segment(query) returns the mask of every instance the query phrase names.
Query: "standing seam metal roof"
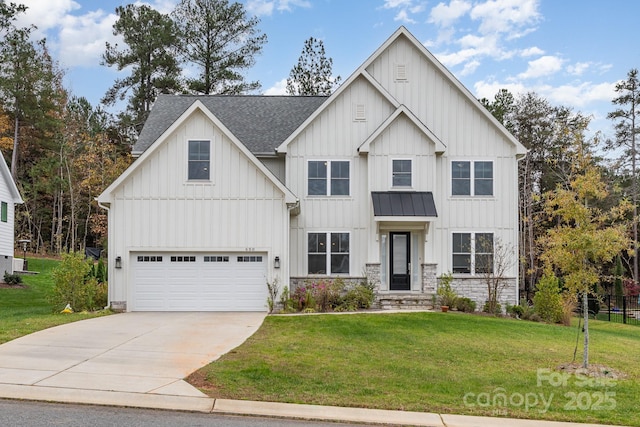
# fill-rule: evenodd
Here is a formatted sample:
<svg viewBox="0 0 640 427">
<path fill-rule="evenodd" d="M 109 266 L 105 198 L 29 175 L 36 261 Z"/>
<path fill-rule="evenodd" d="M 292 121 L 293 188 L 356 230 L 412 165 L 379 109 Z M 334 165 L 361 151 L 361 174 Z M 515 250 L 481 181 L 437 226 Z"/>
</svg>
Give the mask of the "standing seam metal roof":
<svg viewBox="0 0 640 427">
<path fill-rule="evenodd" d="M 201 101 L 253 154 L 275 154 L 275 149 L 303 123 L 329 97 L 323 96 L 293 96 L 213 95 L 159 95 L 133 148 L 133 154 L 140 154 L 152 145 L 196 100 Z"/>
</svg>

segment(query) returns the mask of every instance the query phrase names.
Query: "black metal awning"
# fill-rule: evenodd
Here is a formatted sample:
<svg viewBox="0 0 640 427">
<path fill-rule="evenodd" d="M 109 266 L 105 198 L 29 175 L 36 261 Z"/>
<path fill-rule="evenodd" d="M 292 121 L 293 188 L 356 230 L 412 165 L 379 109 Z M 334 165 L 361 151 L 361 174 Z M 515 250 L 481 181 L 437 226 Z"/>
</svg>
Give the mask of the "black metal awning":
<svg viewBox="0 0 640 427">
<path fill-rule="evenodd" d="M 437 213 L 432 192 L 406 192 L 393 191 L 389 192 L 371 192 L 375 217 L 437 217 Z"/>
</svg>

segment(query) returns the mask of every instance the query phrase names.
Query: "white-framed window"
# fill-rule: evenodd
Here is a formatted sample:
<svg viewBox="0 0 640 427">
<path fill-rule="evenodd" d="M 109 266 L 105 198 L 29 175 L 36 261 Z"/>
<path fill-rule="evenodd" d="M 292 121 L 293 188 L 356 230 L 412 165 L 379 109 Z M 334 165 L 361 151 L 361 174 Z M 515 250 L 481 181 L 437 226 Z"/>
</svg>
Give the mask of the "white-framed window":
<svg viewBox="0 0 640 427">
<path fill-rule="evenodd" d="M 313 275 L 345 274 L 349 274 L 349 262 L 350 234 L 347 232 L 314 232 L 308 234 L 308 274 Z"/>
<path fill-rule="evenodd" d="M 412 187 L 412 159 L 392 159 L 392 187 Z"/>
<path fill-rule="evenodd" d="M 479 274 L 492 273 L 494 268 L 494 240 L 493 233 L 472 233 L 467 232 L 463 233 L 452 233 L 452 269 L 453 273 L 469 274 Z"/>
<path fill-rule="evenodd" d="M 313 196 L 348 196 L 350 193 L 350 162 L 346 160 L 308 160 L 308 195 Z"/>
<path fill-rule="evenodd" d="M 210 180 L 211 142 L 209 140 L 188 140 L 188 180 L 206 181 Z"/>
<path fill-rule="evenodd" d="M 493 171 L 493 161 L 451 161 L 451 192 L 452 196 L 493 196 L 493 191 L 494 174 Z"/>
</svg>

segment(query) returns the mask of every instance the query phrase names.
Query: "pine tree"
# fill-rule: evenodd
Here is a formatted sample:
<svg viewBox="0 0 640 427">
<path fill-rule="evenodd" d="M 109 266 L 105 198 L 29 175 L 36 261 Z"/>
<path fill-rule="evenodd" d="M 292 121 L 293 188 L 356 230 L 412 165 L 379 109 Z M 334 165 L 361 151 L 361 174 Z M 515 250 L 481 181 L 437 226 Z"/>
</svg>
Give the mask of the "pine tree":
<svg viewBox="0 0 640 427">
<path fill-rule="evenodd" d="M 258 29 L 259 19 L 255 17 L 248 17 L 243 5 L 236 2 L 229 4 L 228 0 L 181 0 L 171 15 L 179 31 L 180 40 L 179 49 L 181 57 L 187 68 L 196 70 L 196 77 L 186 79 L 186 86 L 190 92 L 200 94 L 240 94 L 260 89 L 259 81 L 246 82 L 242 72 L 255 64 L 255 56 L 259 54 L 268 38 Z"/>
<path fill-rule="evenodd" d="M 129 5 L 116 7 L 118 19 L 113 26 L 113 34 L 122 36 L 126 47 L 106 43 L 106 50 L 102 57 L 102 65 L 114 66 L 119 70 L 130 69 L 129 76 L 117 79 L 101 101 L 108 105 L 112 105 L 119 100 L 124 100 L 129 93 L 127 114 L 122 116 L 123 120 L 131 125 L 139 132 L 147 117 L 153 103 L 159 93 L 174 93 L 180 90 L 179 76 L 181 71 L 178 62 L 175 58 L 178 40 L 176 27 L 170 17 L 159 12 L 146 5 Z"/>
<path fill-rule="evenodd" d="M 297 64 L 293 67 L 287 80 L 287 85 L 286 90 L 289 95 L 330 95 L 341 80 L 340 76 L 332 77 L 332 70 L 333 60 L 326 57 L 324 45 L 323 41 L 311 36 L 305 43 Z"/>
</svg>

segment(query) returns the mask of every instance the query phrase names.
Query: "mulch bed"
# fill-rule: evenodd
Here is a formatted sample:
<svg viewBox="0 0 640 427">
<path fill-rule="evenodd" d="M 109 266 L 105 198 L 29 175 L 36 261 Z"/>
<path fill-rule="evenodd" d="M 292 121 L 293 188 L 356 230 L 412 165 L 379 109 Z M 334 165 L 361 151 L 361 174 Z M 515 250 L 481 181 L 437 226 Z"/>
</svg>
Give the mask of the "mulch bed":
<svg viewBox="0 0 640 427">
<path fill-rule="evenodd" d="M 5 283 L 0 282 L 0 288 L 10 288 L 23 289 L 27 287 L 26 285 L 22 284 L 17 284 L 13 285 Z"/>
</svg>

